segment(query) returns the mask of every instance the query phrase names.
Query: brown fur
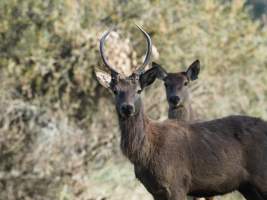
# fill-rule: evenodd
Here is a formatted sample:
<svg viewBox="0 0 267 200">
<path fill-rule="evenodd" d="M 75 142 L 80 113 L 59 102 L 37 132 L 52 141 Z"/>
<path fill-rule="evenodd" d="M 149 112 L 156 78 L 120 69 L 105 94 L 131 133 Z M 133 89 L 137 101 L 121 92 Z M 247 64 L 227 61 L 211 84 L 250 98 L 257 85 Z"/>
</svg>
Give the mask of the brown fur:
<svg viewBox="0 0 267 200">
<path fill-rule="evenodd" d="M 152 61 L 152 67 L 150 71 L 156 73 L 156 77 L 164 81 L 165 88 L 167 100 L 169 105 L 169 109 L 168 114 L 169 119 L 173 119 L 189 121 L 196 119 L 196 113 L 192 111 L 188 86 L 190 82 L 196 80 L 198 76 L 200 69 L 200 63 L 198 59 L 190 65 L 186 71 L 177 73 L 168 73 L 158 64 Z"/>
<path fill-rule="evenodd" d="M 156 199 L 184 199 L 187 194 L 200 197 L 208 197 L 214 195 L 219 195 L 238 190 L 244 195 L 246 195 L 241 188 L 248 188 L 244 191 L 251 193 L 250 190 L 255 190 L 257 195 L 262 195 L 259 199 L 266 199 L 267 186 L 267 123 L 259 119 L 242 116 L 232 116 L 207 122 L 191 124 L 183 122 L 166 121 L 161 123 L 154 123 L 147 119 L 144 114 L 140 114 L 144 118 L 137 123 L 130 123 L 125 130 L 122 125 L 126 123 L 129 119 L 122 123 L 120 119 L 123 142 L 125 135 L 129 134 L 129 130 L 136 130 L 131 133 L 131 140 L 128 141 L 128 145 L 122 146 L 122 150 L 134 165 L 136 176 Z M 246 199 L 258 199 L 254 197 Z"/>
<path fill-rule="evenodd" d="M 154 82 L 157 77 L 164 77 L 164 73 L 154 68 L 144 72 L 144 68 L 149 61 L 152 46 L 150 36 L 140 27 L 138 27 L 143 33 L 147 40 L 147 44 L 148 48 L 145 60 L 142 66 L 129 77 L 120 77 L 118 73 L 108 63 L 104 54 L 104 42 L 110 31 L 104 34 L 100 41 L 100 49 L 101 55 L 105 64 L 111 71 L 111 75 L 101 71 L 96 72 L 96 76 L 100 83 L 114 92 L 116 108 L 118 116 L 121 134 L 121 149 L 125 156 L 133 163 L 136 176 L 153 196 L 155 200 L 184 200 L 187 194 L 198 197 L 206 197 L 228 193 L 235 190 L 240 191 L 247 200 L 267 200 L 267 122 L 257 118 L 242 116 L 230 116 L 212 121 L 193 123 L 182 121 L 169 120 L 162 122 L 153 122 L 145 116 L 140 94 L 143 89 Z M 186 72 L 186 76 L 193 80 L 195 80 L 199 71 L 199 61 L 196 61 Z"/>
<path fill-rule="evenodd" d="M 172 200 L 185 199 L 187 195 L 198 197 L 209 197 L 215 195 L 221 195 L 236 190 L 240 191 L 247 200 L 260 200 L 267 199 L 267 122 L 257 118 L 242 116 L 231 116 L 215 120 L 205 122 L 191 123 L 184 121 L 180 121 L 168 120 L 160 123 L 149 120 L 145 115 L 140 96 L 140 87 L 139 82 L 146 86 L 146 75 L 141 76 L 140 82 L 137 76 L 134 74 L 130 77 L 117 80 L 113 77 L 110 87 L 115 93 L 115 99 L 121 133 L 121 148 L 123 153 L 134 165 L 136 176 L 153 196 L 155 200 Z M 133 109 L 124 113 L 123 105 L 130 105 Z"/>
<path fill-rule="evenodd" d="M 185 72 L 179 72 L 177 73 L 167 73 L 166 77 L 164 79 L 165 90 L 167 99 L 169 105 L 168 114 L 168 118 L 171 119 L 175 119 L 179 121 L 195 121 L 197 120 L 195 111 L 194 113 L 191 106 L 191 102 L 188 85 L 189 81 L 187 76 Z M 173 105 L 173 104 L 170 100 L 171 97 L 178 97 L 180 100 L 177 105 Z M 208 200 L 212 200 L 215 198 L 209 197 L 204 199 Z M 193 198 L 194 200 L 198 200 L 198 198 Z"/>
<path fill-rule="evenodd" d="M 188 85 L 185 86 L 185 83 L 189 82 L 186 76 L 182 73 L 168 73 L 167 77 L 164 80 L 165 87 L 167 100 L 169 105 L 168 116 L 169 119 L 175 119 L 189 121 L 194 120 L 196 119 L 196 115 L 193 111 L 191 106 L 191 102 L 189 92 Z M 173 104 L 169 101 L 170 97 L 179 97 L 180 99 L 179 103 L 176 105 L 171 105 Z"/>
</svg>

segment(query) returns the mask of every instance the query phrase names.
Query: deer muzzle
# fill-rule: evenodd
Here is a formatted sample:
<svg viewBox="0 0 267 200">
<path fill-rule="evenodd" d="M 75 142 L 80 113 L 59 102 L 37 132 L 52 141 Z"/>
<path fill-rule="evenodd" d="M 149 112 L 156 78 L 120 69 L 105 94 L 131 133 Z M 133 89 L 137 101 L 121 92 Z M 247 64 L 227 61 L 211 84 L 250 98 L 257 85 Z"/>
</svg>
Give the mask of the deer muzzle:
<svg viewBox="0 0 267 200">
<path fill-rule="evenodd" d="M 122 116 L 127 117 L 133 116 L 135 112 L 135 108 L 134 105 L 130 104 L 127 104 L 125 103 L 121 105 L 120 108 L 120 112 Z"/>
</svg>

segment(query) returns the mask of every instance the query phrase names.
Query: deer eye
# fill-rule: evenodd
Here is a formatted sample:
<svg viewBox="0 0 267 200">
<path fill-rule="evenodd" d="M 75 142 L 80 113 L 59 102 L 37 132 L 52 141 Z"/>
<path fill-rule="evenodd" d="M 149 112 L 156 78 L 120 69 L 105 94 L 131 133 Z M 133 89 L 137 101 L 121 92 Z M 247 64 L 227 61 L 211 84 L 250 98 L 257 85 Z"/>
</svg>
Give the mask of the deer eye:
<svg viewBox="0 0 267 200">
<path fill-rule="evenodd" d="M 168 86 L 167 83 L 164 83 L 164 85 L 167 89 Z"/>
<path fill-rule="evenodd" d="M 118 94 L 118 90 L 116 89 L 114 89 L 113 92 L 116 96 Z"/>
<path fill-rule="evenodd" d="M 188 85 L 188 81 L 186 81 L 185 83 L 184 81 L 184 86 L 187 86 Z"/>
</svg>

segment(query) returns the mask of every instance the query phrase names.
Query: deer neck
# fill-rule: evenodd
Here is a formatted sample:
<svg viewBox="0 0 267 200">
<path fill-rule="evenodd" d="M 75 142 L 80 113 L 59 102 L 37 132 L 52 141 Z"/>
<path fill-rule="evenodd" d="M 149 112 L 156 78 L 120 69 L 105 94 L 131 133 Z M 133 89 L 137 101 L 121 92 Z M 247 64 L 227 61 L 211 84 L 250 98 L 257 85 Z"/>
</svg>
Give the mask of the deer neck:
<svg viewBox="0 0 267 200">
<path fill-rule="evenodd" d="M 187 121 L 191 120 L 192 116 L 192 110 L 191 106 L 189 102 L 185 102 L 187 103 L 182 104 L 177 107 L 169 107 L 168 116 L 169 119 L 174 119 Z"/>
<path fill-rule="evenodd" d="M 145 163 L 149 160 L 150 148 L 151 144 L 150 146 L 148 139 L 149 125 L 149 120 L 145 115 L 143 106 L 141 101 L 141 104 L 140 109 L 134 116 L 127 118 L 123 118 L 119 116 L 119 122 L 121 133 L 121 149 L 123 153 L 132 163 L 145 165 Z"/>
</svg>

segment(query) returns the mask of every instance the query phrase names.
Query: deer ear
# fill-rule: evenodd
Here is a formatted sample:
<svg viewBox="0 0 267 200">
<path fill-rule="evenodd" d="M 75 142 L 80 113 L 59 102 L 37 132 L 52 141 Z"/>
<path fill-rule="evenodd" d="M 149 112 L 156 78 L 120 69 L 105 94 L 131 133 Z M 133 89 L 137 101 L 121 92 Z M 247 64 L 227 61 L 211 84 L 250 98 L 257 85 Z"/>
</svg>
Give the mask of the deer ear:
<svg viewBox="0 0 267 200">
<path fill-rule="evenodd" d="M 98 69 L 95 69 L 95 74 L 98 81 L 102 86 L 106 88 L 110 88 L 110 84 L 112 79 L 110 74 L 107 73 Z"/>
<path fill-rule="evenodd" d="M 140 81 L 141 87 L 142 89 L 152 84 L 156 79 L 157 78 L 162 80 L 167 76 L 167 72 L 158 64 L 154 62 L 152 62 L 152 68 L 148 70 L 143 74 L 140 77 Z"/>
<path fill-rule="evenodd" d="M 186 77 L 187 75 L 188 79 L 192 81 L 197 79 L 198 77 L 198 75 L 200 71 L 200 64 L 199 60 L 197 60 L 193 62 L 189 67 L 186 72 Z"/>
<path fill-rule="evenodd" d="M 160 72 L 159 71 L 158 67 L 153 67 L 151 68 L 144 73 L 140 75 L 140 84 L 142 89 L 152 84 L 156 79 L 157 78 L 158 78 Z"/>
<path fill-rule="evenodd" d="M 152 62 L 152 68 L 156 68 L 157 74 L 157 78 L 163 80 L 167 75 L 167 73 L 164 68 L 160 65 L 154 62 Z"/>
</svg>

